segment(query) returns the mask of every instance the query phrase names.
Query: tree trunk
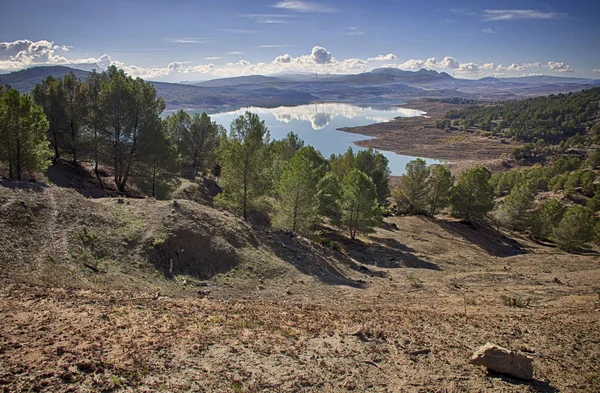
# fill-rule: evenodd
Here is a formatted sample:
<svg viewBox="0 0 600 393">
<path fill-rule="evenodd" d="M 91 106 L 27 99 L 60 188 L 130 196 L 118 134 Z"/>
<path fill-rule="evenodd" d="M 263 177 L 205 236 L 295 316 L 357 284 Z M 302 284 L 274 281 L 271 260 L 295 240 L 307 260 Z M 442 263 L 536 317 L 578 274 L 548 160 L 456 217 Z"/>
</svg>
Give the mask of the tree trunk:
<svg viewBox="0 0 600 393">
<path fill-rule="evenodd" d="M 17 138 L 16 145 L 16 164 L 17 176 L 17 180 L 22 180 L 21 177 L 21 151 L 20 140 L 21 139 Z"/>
<path fill-rule="evenodd" d="M 156 164 L 154 164 L 153 167 L 152 185 L 152 197 L 156 198 L 155 192 L 156 178 Z"/>
</svg>

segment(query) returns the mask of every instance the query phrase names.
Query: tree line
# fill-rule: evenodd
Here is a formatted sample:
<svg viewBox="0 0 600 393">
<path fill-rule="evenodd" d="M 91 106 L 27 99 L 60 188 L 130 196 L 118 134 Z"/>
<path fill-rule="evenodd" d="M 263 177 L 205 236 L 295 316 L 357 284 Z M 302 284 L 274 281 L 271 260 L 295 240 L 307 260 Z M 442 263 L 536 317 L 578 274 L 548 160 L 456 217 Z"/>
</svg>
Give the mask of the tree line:
<svg viewBox="0 0 600 393">
<path fill-rule="evenodd" d="M 591 242 L 600 240 L 600 223 L 596 215 L 600 208 L 600 186 L 595 183 L 597 176 L 589 160 L 560 157 L 547 166 L 525 169 L 519 169 L 493 174 L 483 166 L 472 167 L 464 172 L 456 182 L 448 169 L 440 165 L 428 167 L 423 159 L 417 159 L 408 163 L 400 185 L 393 190 L 393 198 L 400 213 L 434 215 L 446 207 L 453 216 L 472 222 L 488 221 L 498 227 L 527 232 L 534 239 L 540 241 L 552 241 L 567 251 L 583 248 Z M 540 193 L 552 190 L 559 195 L 568 196 L 574 192 L 582 197 L 584 202 L 562 202 L 554 197 L 538 198 Z"/>
</svg>

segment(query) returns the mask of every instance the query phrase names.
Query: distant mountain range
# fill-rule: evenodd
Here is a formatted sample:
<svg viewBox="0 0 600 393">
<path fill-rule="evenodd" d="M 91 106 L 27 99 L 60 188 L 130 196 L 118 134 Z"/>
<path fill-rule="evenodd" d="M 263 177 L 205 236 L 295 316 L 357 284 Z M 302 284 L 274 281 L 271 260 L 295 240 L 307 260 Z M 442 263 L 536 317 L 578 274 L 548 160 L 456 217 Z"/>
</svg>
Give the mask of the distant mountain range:
<svg viewBox="0 0 600 393">
<path fill-rule="evenodd" d="M 255 75 L 211 80 L 203 82 L 170 83 L 160 82 L 151 82 L 165 101 L 168 109 L 188 108 L 212 112 L 249 106 L 262 106 L 266 107 L 304 104 L 316 101 L 333 101 L 360 104 L 392 105 L 419 98 L 443 98 L 456 97 L 489 100 L 513 99 L 558 93 L 573 92 L 600 85 L 600 80 L 549 76 L 536 76 L 516 78 L 496 78 L 488 77 L 476 80 L 458 79 L 446 73 L 429 70 L 407 71 L 391 68 L 381 68 L 367 72 L 351 75 L 287 75 L 269 76 Z M 48 76 L 61 77 L 72 71 L 81 79 L 87 78 L 89 66 L 84 70 L 61 66 L 40 66 L 0 75 L 1 83 L 8 84 L 22 92 L 30 92 L 34 86 Z"/>
</svg>

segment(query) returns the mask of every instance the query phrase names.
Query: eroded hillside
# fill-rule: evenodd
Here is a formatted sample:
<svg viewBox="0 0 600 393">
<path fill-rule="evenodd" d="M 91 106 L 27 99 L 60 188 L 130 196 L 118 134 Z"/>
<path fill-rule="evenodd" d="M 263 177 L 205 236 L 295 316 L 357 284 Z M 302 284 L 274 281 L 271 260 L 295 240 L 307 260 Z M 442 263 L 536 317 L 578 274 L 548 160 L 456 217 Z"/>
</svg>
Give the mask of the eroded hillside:
<svg viewBox="0 0 600 393">
<path fill-rule="evenodd" d="M 230 214 L 186 200 L 164 201 L 107 198 L 94 200 L 83 198 L 72 190 L 32 183 L 15 183 L 0 189 L 2 288 L 0 292 L 0 313 L 5 321 L 0 329 L 0 384 L 9 391 L 290 391 L 417 391 L 597 391 L 599 384 L 599 301 L 600 263 L 596 254 L 572 255 L 517 237 L 507 237 L 487 228 L 473 228 L 456 221 L 408 217 L 391 217 L 375 234 L 359 241 L 349 241 L 341 234 L 322 227 L 322 245 L 288 233 L 249 225 Z M 488 373 L 467 363 L 471 351 L 488 341 L 525 352 L 534 358 L 535 380 L 530 384 Z"/>
</svg>

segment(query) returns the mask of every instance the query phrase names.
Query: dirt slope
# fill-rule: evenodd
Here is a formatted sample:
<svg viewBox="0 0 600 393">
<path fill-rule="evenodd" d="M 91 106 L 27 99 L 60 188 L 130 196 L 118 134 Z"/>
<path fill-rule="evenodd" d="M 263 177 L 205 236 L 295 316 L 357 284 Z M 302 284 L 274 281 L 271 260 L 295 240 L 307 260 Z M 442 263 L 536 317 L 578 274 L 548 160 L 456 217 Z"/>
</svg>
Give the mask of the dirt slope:
<svg viewBox="0 0 600 393">
<path fill-rule="evenodd" d="M 86 199 L 67 189 L 20 184 L 16 189 L 0 188 L 0 385 L 4 391 L 85 392 L 115 391 L 300 392 L 324 391 L 391 392 L 596 392 L 600 390 L 600 257 L 592 251 L 585 255 L 567 254 L 513 234 L 500 234 L 488 228 L 474 228 L 452 220 L 415 217 L 392 217 L 370 237 L 351 242 L 338 233 L 323 227 L 323 237 L 338 244 L 342 252 L 281 231 L 251 227 L 231 215 L 190 201 L 156 202 L 149 200 Z M 467 363 L 471 351 L 488 341 L 527 353 L 534 358 L 535 380 L 528 383 L 489 373 Z M 503 299 L 516 299 L 524 308 L 506 306 Z M 414 356 L 409 353 L 424 348 L 431 352 Z"/>
</svg>

